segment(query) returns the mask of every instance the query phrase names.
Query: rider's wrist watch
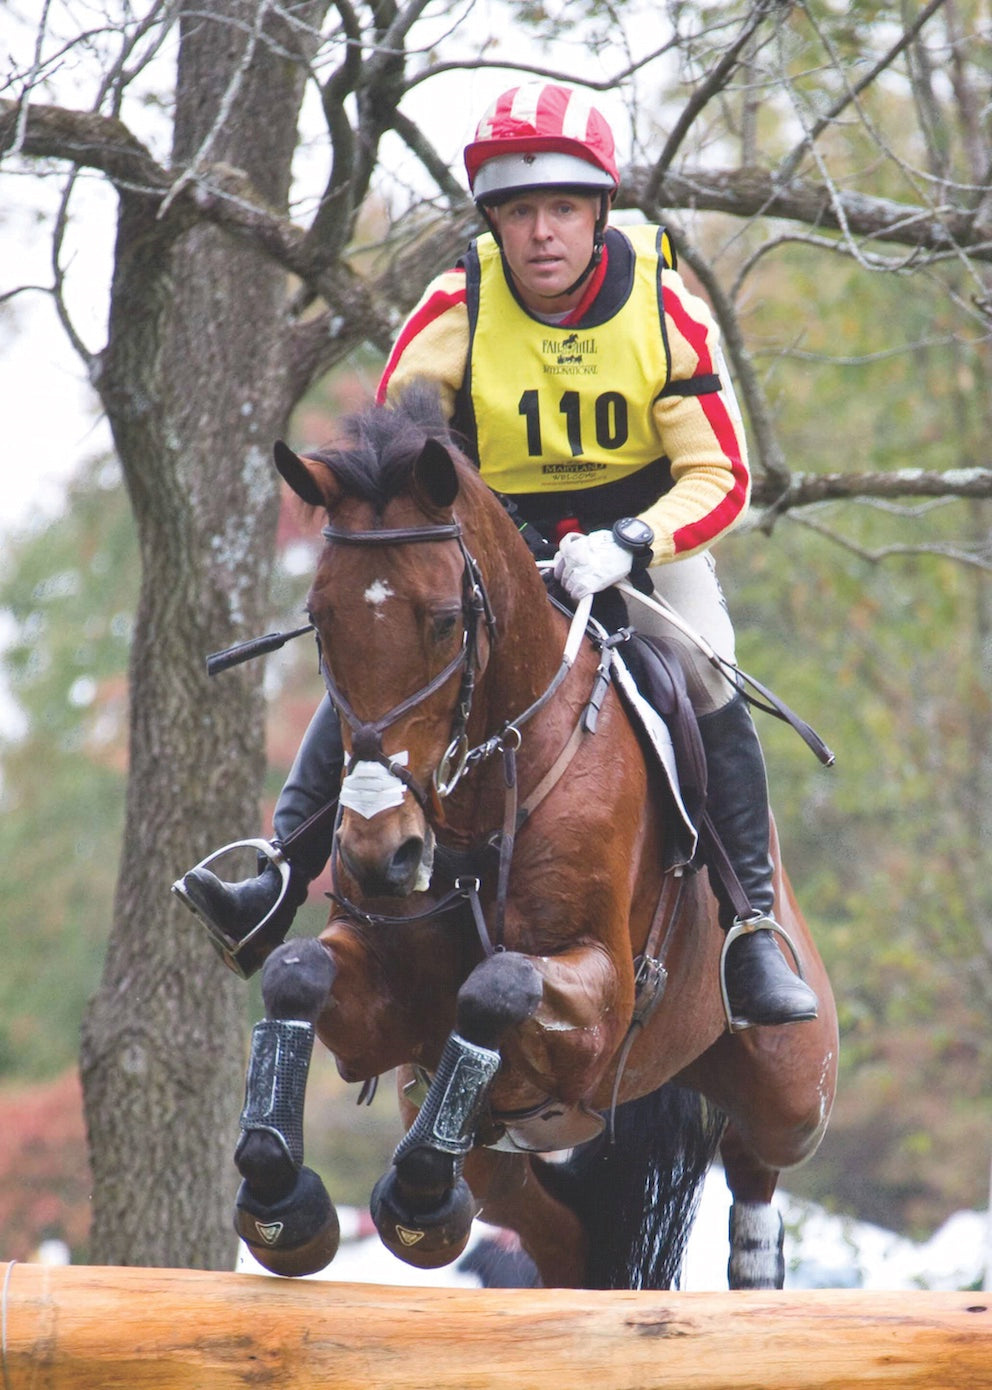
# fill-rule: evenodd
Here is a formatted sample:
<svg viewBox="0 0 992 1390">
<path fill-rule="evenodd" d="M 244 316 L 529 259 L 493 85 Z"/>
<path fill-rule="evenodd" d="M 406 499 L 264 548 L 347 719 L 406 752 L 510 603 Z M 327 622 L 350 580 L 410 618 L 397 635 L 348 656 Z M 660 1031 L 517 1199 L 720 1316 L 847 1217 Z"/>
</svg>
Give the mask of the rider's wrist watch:
<svg viewBox="0 0 992 1390">
<path fill-rule="evenodd" d="M 650 525 L 638 517 L 623 517 L 614 522 L 612 529 L 612 535 L 617 544 L 633 555 L 633 569 L 642 569 L 647 567 L 653 557 L 654 532 Z"/>
</svg>

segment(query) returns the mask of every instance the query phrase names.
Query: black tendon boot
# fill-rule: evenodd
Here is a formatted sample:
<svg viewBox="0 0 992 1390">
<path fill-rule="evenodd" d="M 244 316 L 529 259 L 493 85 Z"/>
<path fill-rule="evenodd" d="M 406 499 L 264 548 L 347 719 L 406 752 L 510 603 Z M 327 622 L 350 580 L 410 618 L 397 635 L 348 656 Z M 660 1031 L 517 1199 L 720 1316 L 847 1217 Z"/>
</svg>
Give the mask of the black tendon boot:
<svg viewBox="0 0 992 1390">
<path fill-rule="evenodd" d="M 725 707 L 698 719 L 707 760 L 707 810 L 752 909 L 752 917 L 745 920 L 745 930 L 732 941 L 725 957 L 725 980 L 730 1014 L 735 1028 L 753 1025 L 777 1025 L 815 1019 L 819 1005 L 815 993 L 789 966 L 776 940 L 777 933 L 762 922 L 777 927 L 772 914 L 774 898 L 769 842 L 770 820 L 764 759 L 746 700 L 737 694 Z M 741 924 L 719 874 L 710 866 L 710 880 L 720 905 L 720 922 L 725 933 Z"/>
<path fill-rule="evenodd" d="M 301 1276 L 323 1269 L 337 1252 L 340 1224 L 320 1176 L 303 1164 L 303 1117 L 305 1090 L 315 1030 L 310 1021 L 267 1018 L 253 1028 L 241 1129 L 235 1160 L 243 1179 L 235 1204 L 235 1229 L 258 1261 L 271 1272 L 286 1276 Z"/>
<path fill-rule="evenodd" d="M 423 1270 L 449 1264 L 461 1254 L 469 1237 L 477 1206 L 462 1173 L 463 1160 L 473 1146 L 479 1117 L 500 1064 L 500 1051 L 470 1042 L 453 1031 L 445 1043 L 438 1068 L 412 1126 L 395 1150 L 392 1166 L 375 1185 L 370 1200 L 370 1212 L 384 1245 L 400 1259 Z"/>
<path fill-rule="evenodd" d="M 273 854 L 260 854 L 258 876 L 233 883 L 225 882 L 203 865 L 195 867 L 173 885 L 173 891 L 202 920 L 226 964 L 245 979 L 257 971 L 273 948 L 284 940 L 299 907 L 306 899 L 310 882 L 320 874 L 330 854 L 343 759 L 339 720 L 330 701 L 326 697 L 311 720 L 275 809 Z"/>
</svg>

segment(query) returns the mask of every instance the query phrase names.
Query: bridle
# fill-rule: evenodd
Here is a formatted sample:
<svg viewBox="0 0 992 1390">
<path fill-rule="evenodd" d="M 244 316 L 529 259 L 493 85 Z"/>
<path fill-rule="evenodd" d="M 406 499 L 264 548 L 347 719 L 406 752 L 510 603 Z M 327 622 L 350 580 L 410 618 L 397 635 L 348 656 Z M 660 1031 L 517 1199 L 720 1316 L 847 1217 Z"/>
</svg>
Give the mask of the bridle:
<svg viewBox="0 0 992 1390">
<path fill-rule="evenodd" d="M 453 658 L 426 684 L 373 721 L 361 720 L 338 687 L 321 648 L 320 667 L 328 694 L 352 734 L 351 766 L 361 761 L 380 765 L 407 788 L 427 814 L 438 798 L 449 796 L 466 769 L 469 749 L 467 731 L 480 661 L 479 631 L 484 621 L 491 642 L 495 637 L 495 620 L 478 564 L 465 545 L 460 524 L 456 521 L 443 524 L 368 530 L 345 530 L 329 525 L 322 529 L 323 539 L 339 544 L 361 546 L 393 545 L 456 540 L 462 557 L 462 610 L 464 627 L 462 645 Z M 451 736 L 446 750 L 432 777 L 433 796 L 403 765 L 386 755 L 381 744 L 383 732 L 434 694 L 458 671 L 462 671 L 461 683 L 452 718 Z"/>
<path fill-rule="evenodd" d="M 496 637 L 495 620 L 478 564 L 465 545 L 459 523 L 348 532 L 329 525 L 321 533 L 326 540 L 347 545 L 383 545 L 456 540 L 463 558 L 463 617 L 465 629 L 461 650 L 432 680 L 374 721 L 361 721 L 339 689 L 321 650 L 320 665 L 329 696 L 352 733 L 352 766 L 363 760 L 376 764 L 409 788 L 430 821 L 438 818 L 440 799 L 450 794 L 464 773 L 479 763 L 500 754 L 504 764 L 505 803 L 503 824 L 496 837 L 499 859 L 492 939 L 486 925 L 479 898 L 480 878 L 473 876 L 456 878 L 452 890 L 421 911 L 399 917 L 366 912 L 338 889 L 332 851 L 333 899 L 355 919 L 370 925 L 397 926 L 444 915 L 468 902 L 484 952 L 488 955 L 502 948 L 509 873 L 517 829 L 564 775 L 585 733 L 594 731 L 599 706 L 608 681 L 609 655 L 604 646 L 589 703 L 561 752 L 522 808 L 517 801 L 516 753 L 521 741 L 521 728 L 552 699 L 573 665 L 589 619 L 592 598 L 582 599 L 573 615 L 559 670 L 535 701 L 477 747 L 469 750 L 467 730 L 479 661 L 479 631 L 484 620 L 491 641 Z M 387 728 L 434 693 L 459 669 L 463 670 L 461 687 L 455 708 L 449 744 L 431 779 L 432 796 L 403 765 L 382 752 L 382 734 Z"/>
</svg>

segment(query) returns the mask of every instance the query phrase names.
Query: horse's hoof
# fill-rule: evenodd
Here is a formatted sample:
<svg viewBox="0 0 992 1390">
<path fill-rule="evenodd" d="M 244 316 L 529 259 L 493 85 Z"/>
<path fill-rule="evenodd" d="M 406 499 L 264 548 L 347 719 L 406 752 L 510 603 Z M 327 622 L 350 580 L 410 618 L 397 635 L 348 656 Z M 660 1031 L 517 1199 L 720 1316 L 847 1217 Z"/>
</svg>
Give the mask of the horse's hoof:
<svg viewBox="0 0 992 1390">
<path fill-rule="evenodd" d="M 234 1227 L 254 1257 L 264 1268 L 277 1275 L 295 1277 L 315 1273 L 326 1267 L 337 1252 L 340 1234 L 337 1213 L 319 1176 L 309 1168 L 302 1167 L 291 1192 L 279 1202 L 268 1206 L 254 1197 L 247 1183 L 243 1181 L 236 1197 Z"/>
<path fill-rule="evenodd" d="M 459 1177 L 438 1207 L 434 1211 L 413 1213 L 402 1198 L 395 1168 L 390 1170 L 375 1184 L 370 1201 L 371 1215 L 384 1245 L 401 1260 L 417 1268 L 434 1269 L 450 1263 L 462 1253 L 467 1245 L 477 1207 L 467 1183 Z"/>
</svg>

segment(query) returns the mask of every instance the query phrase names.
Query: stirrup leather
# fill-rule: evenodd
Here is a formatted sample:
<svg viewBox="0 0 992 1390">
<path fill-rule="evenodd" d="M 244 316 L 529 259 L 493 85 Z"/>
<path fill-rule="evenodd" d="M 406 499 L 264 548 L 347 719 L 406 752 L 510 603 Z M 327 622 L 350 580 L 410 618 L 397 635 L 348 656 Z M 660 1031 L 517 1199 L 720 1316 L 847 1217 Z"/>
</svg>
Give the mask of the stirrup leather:
<svg viewBox="0 0 992 1390">
<path fill-rule="evenodd" d="M 262 838 L 251 838 L 232 842 L 212 853 L 186 873 L 208 868 L 218 860 L 233 851 L 246 848 L 265 856 L 279 872 L 281 885 L 277 899 L 265 916 L 241 940 L 235 940 L 202 913 L 185 888 L 185 874 L 171 885 L 171 890 L 197 918 L 207 930 L 211 943 L 229 968 L 242 979 L 249 979 L 253 971 L 246 971 L 239 957 L 263 932 L 283 904 L 289 888 L 290 878 L 290 865 L 279 846 Z"/>
<path fill-rule="evenodd" d="M 731 1032 L 740 1032 L 754 1026 L 750 1020 L 733 1014 L 726 982 L 726 962 L 729 948 L 739 937 L 758 931 L 769 931 L 779 936 L 788 948 L 799 979 L 806 984 L 806 977 L 798 951 L 790 935 L 775 919 L 759 911 L 749 918 L 736 918 L 732 927 L 726 932 L 719 963 L 719 975 L 722 1001 L 728 1027 Z"/>
</svg>

